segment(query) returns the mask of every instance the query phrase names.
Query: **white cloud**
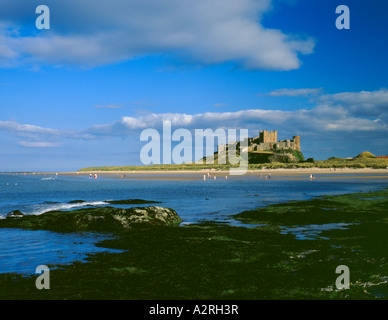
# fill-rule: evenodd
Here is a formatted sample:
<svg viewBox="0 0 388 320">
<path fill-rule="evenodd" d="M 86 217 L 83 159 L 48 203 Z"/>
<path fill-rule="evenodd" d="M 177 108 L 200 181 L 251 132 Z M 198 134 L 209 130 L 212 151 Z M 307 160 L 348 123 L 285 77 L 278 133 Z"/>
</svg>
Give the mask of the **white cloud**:
<svg viewBox="0 0 388 320">
<path fill-rule="evenodd" d="M 319 106 L 310 110 L 303 109 L 294 111 L 270 110 L 252 109 L 233 112 L 215 113 L 210 112 L 194 115 L 175 113 L 152 114 L 135 118 L 136 117 L 123 117 L 120 121 L 110 124 L 95 126 L 87 130 L 90 135 L 101 136 L 121 136 L 130 135 L 148 128 L 154 128 L 161 131 L 163 121 L 167 120 L 171 122 L 173 128 L 202 129 L 209 128 L 213 129 L 222 128 L 232 128 L 241 129 L 246 128 L 254 131 L 255 135 L 260 128 L 277 129 L 291 134 L 301 132 L 307 134 L 328 132 L 326 133 L 363 132 L 384 132 L 388 133 L 388 128 L 387 123 L 378 119 L 369 119 L 359 118 L 351 116 L 343 109 L 330 106 Z"/>
<path fill-rule="evenodd" d="M 36 148 L 47 148 L 58 147 L 61 145 L 58 143 L 56 143 L 44 141 L 19 141 L 18 144 L 19 145 L 23 147 Z"/>
<path fill-rule="evenodd" d="M 23 136 L 28 137 L 36 135 L 48 135 L 52 136 L 59 135 L 60 131 L 55 129 L 45 128 L 39 126 L 28 124 L 21 124 L 15 121 L 0 121 L 0 130 L 5 130 L 15 134 L 19 136 Z"/>
<path fill-rule="evenodd" d="M 318 104 L 310 109 L 302 109 L 291 111 L 254 109 L 242 110 L 231 112 L 210 112 L 194 114 L 178 113 L 154 113 L 137 116 L 123 117 L 116 122 L 92 126 L 83 130 L 59 130 L 28 124 L 23 124 L 13 121 L 0 121 L 0 129 L 21 138 L 18 144 L 25 147 L 58 147 L 63 140 L 95 140 L 114 137 L 131 137 L 137 140 L 141 131 L 148 128 L 153 128 L 162 132 L 163 121 L 167 120 L 171 122 L 173 130 L 180 128 L 185 128 L 190 130 L 199 129 L 250 129 L 250 135 L 256 135 L 261 129 L 277 129 L 282 136 L 301 135 L 310 139 L 314 137 L 324 143 L 325 139 L 331 139 L 337 143 L 341 140 L 345 143 L 350 143 L 360 138 L 375 143 L 380 143 L 388 133 L 388 121 L 386 107 L 387 90 L 383 89 L 371 92 L 338 93 L 317 98 Z M 367 118 L 360 114 L 357 109 L 361 105 L 369 105 Z"/>
<path fill-rule="evenodd" d="M 388 112 L 388 89 L 379 89 L 381 90 L 373 91 L 347 92 L 332 94 L 323 95 L 318 101 L 328 104 L 341 106 L 354 116 L 367 117 L 383 117 L 387 118 Z"/>
<path fill-rule="evenodd" d="M 95 138 L 83 133 L 79 133 L 73 130 L 61 130 L 43 127 L 30 124 L 22 124 L 15 121 L 0 121 L 0 130 L 15 136 L 20 139 L 17 143 L 23 147 L 57 147 L 61 145 L 59 140 L 66 138 L 75 139 L 86 139 Z"/>
<path fill-rule="evenodd" d="M 301 63 L 297 55 L 313 53 L 314 42 L 311 38 L 302 40 L 278 30 L 266 28 L 261 25 L 261 16 L 271 9 L 271 0 L 115 0 L 87 0 L 47 1 L 51 13 L 51 30 L 45 30 L 32 35 L 9 34 L 8 30 L 11 22 L 14 27 L 28 23 L 32 25 L 37 16 L 22 10 L 16 10 L 15 0 L 2 0 L 0 19 L 0 64 L 7 65 L 29 62 L 91 66 L 118 62 L 149 54 L 168 54 L 190 61 L 208 64 L 221 63 L 228 61 L 234 61 L 246 68 L 276 70 L 290 70 L 299 68 Z M 39 2 L 35 0 L 18 0 L 18 8 L 32 8 Z"/>
</svg>

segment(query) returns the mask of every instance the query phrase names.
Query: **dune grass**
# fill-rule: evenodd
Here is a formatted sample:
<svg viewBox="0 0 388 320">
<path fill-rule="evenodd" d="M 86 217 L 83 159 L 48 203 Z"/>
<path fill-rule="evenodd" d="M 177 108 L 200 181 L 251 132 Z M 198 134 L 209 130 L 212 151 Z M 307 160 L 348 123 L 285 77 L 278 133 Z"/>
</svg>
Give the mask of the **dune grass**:
<svg viewBox="0 0 388 320">
<path fill-rule="evenodd" d="M 365 168 L 380 169 L 384 169 L 388 168 L 388 159 L 384 159 L 364 157 L 357 158 L 348 159 L 338 158 L 332 158 L 321 161 L 316 161 L 312 160 L 303 162 L 289 163 L 274 162 L 258 164 L 248 164 L 248 170 L 276 169 L 281 168 L 287 169 L 308 168 L 349 168 L 360 169 Z M 235 168 L 239 166 L 227 164 L 223 165 L 219 164 L 172 164 L 170 165 L 160 165 L 138 166 L 115 166 L 95 167 L 91 167 L 80 169 L 79 172 L 118 171 L 116 172 L 145 171 L 192 171 L 211 170 L 226 171 L 233 167 Z"/>
</svg>

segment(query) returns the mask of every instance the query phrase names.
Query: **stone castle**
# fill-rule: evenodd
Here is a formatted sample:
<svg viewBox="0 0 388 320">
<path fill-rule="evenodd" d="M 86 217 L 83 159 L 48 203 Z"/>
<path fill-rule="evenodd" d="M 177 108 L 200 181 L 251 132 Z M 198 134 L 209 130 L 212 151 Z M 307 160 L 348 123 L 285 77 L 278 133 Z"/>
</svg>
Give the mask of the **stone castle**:
<svg viewBox="0 0 388 320">
<path fill-rule="evenodd" d="M 293 150 L 301 151 L 300 136 L 293 136 L 292 140 L 287 139 L 282 141 L 278 141 L 277 136 L 277 130 L 272 131 L 264 130 L 265 131 L 260 131 L 260 135 L 252 138 L 248 138 L 248 152 L 259 151 L 275 151 L 292 149 Z"/>
<path fill-rule="evenodd" d="M 300 136 L 293 136 L 292 140 L 287 139 L 282 141 L 278 141 L 277 136 L 277 130 L 272 131 L 264 130 L 260 132 L 259 136 L 251 138 L 248 138 L 248 152 L 252 152 L 271 151 L 273 152 L 285 150 L 292 150 L 301 151 Z M 220 154 L 227 150 L 227 145 L 218 145 L 218 153 Z"/>
</svg>

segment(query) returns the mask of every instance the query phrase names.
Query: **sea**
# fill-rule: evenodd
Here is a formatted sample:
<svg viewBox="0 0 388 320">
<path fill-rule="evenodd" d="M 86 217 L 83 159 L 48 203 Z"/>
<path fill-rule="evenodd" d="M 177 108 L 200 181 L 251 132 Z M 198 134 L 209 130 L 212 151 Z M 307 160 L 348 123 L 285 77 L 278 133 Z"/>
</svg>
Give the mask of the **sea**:
<svg viewBox="0 0 388 320">
<path fill-rule="evenodd" d="M 211 221 L 238 226 L 252 227 L 233 219 L 232 215 L 264 206 L 294 200 L 305 200 L 324 195 L 336 195 L 360 192 L 368 192 L 383 189 L 388 186 L 388 174 L 351 174 L 341 173 L 316 175 L 315 179 L 310 179 L 308 173 L 297 176 L 274 176 L 267 179 L 265 174 L 226 177 L 218 174 L 217 179 L 211 178 L 203 179 L 203 174 L 175 174 L 131 176 L 131 179 L 121 179 L 116 175 L 101 175 L 96 178 L 85 175 L 46 175 L 0 174 L 0 219 L 4 219 L 9 211 L 18 210 L 27 215 L 38 215 L 54 210 L 71 210 L 88 207 L 112 206 L 105 201 L 114 200 L 141 199 L 145 200 L 160 201 L 158 205 L 174 209 L 183 220 L 182 225 Z M 34 274 L 38 265 L 65 265 L 78 261 L 87 262 L 88 255 L 98 252 L 119 252 L 119 250 L 108 249 L 95 245 L 103 240 L 114 237 L 114 235 L 88 232 L 62 233 L 40 230 L 36 231 L 8 228 L 0 229 L 0 273 Z M 126 208 L 153 205 L 115 205 L 119 207 Z M 342 228 L 347 226 L 332 225 L 332 228 Z M 316 234 L 320 231 L 313 228 L 310 232 Z M 81 203 L 69 203 L 76 200 L 86 201 Z M 303 240 L 304 234 L 295 235 Z"/>
</svg>

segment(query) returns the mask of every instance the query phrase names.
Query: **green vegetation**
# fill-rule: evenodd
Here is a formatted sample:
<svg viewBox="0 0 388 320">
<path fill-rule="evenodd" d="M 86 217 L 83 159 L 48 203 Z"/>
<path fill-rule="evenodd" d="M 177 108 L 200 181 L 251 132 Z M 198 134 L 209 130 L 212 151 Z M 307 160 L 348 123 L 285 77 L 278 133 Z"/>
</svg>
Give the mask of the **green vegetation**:
<svg viewBox="0 0 388 320">
<path fill-rule="evenodd" d="M 34 284 L 36 276 L 26 276 L 7 274 L 0 276 L 0 299 L 248 299 L 386 299 L 388 294 L 388 263 L 386 256 L 388 249 L 388 190 L 375 192 L 316 198 L 310 201 L 297 201 L 275 205 L 238 214 L 233 217 L 252 225 L 248 228 L 212 223 L 203 223 L 179 227 L 142 224 L 137 224 L 125 231 L 116 232 L 116 239 L 103 241 L 99 246 L 125 250 L 121 253 L 98 253 L 89 256 L 88 263 L 76 263 L 50 270 L 51 290 L 36 290 Z M 338 275 L 334 272 L 339 264 L 350 267 L 350 290 L 337 290 L 334 283 Z M 335 228 L 335 224 L 339 224 L 340 228 Z"/>
<path fill-rule="evenodd" d="M 315 161 L 313 166 L 320 168 L 365 168 L 384 169 L 388 167 L 388 159 L 373 158 L 365 156 L 356 157 L 351 159 L 333 158 L 323 161 Z"/>
<path fill-rule="evenodd" d="M 270 159 L 273 155 L 275 153 L 271 152 L 267 152 L 264 151 L 260 152 L 249 152 L 248 155 L 248 163 L 251 164 L 261 164 L 270 163 Z"/>
<path fill-rule="evenodd" d="M 249 153 L 249 161 L 248 170 L 274 169 L 283 168 L 287 169 L 304 168 L 351 168 L 360 169 L 364 168 L 383 169 L 388 168 L 388 159 L 381 158 L 377 158 L 372 154 L 368 152 L 364 152 L 353 158 L 347 159 L 334 157 L 321 161 L 316 161 L 311 158 L 304 160 L 304 156 L 301 152 L 294 150 L 285 150 L 283 155 L 291 155 L 299 162 L 275 161 L 280 159 L 269 160 L 277 154 L 282 155 L 282 153 L 275 154 L 271 152 L 253 152 Z M 224 164 L 217 164 L 217 152 L 215 155 L 215 164 L 181 164 L 161 165 L 139 166 L 124 166 L 102 167 L 90 167 L 79 170 L 79 172 L 102 171 L 157 171 L 189 171 L 212 170 L 228 170 L 233 167 L 238 167 L 238 165 Z M 267 162 L 261 163 L 266 160 Z"/>
<path fill-rule="evenodd" d="M 196 164 L 190 163 L 188 164 L 182 164 L 160 165 L 138 166 L 115 166 L 95 167 L 91 167 L 80 169 L 79 172 L 104 171 L 187 171 L 210 170 L 214 169 L 219 170 L 227 170 L 233 166 L 229 165 L 207 164 Z"/>
<path fill-rule="evenodd" d="M 285 150 L 280 150 L 276 152 L 276 154 L 280 154 L 291 155 L 295 160 L 292 162 L 304 162 L 305 160 L 303 153 L 300 151 L 292 149 L 283 149 Z"/>
<path fill-rule="evenodd" d="M 376 158 L 376 156 L 369 152 L 363 152 L 361 153 L 355 157 L 355 159 L 364 158 L 364 159 L 367 158 Z"/>
</svg>

